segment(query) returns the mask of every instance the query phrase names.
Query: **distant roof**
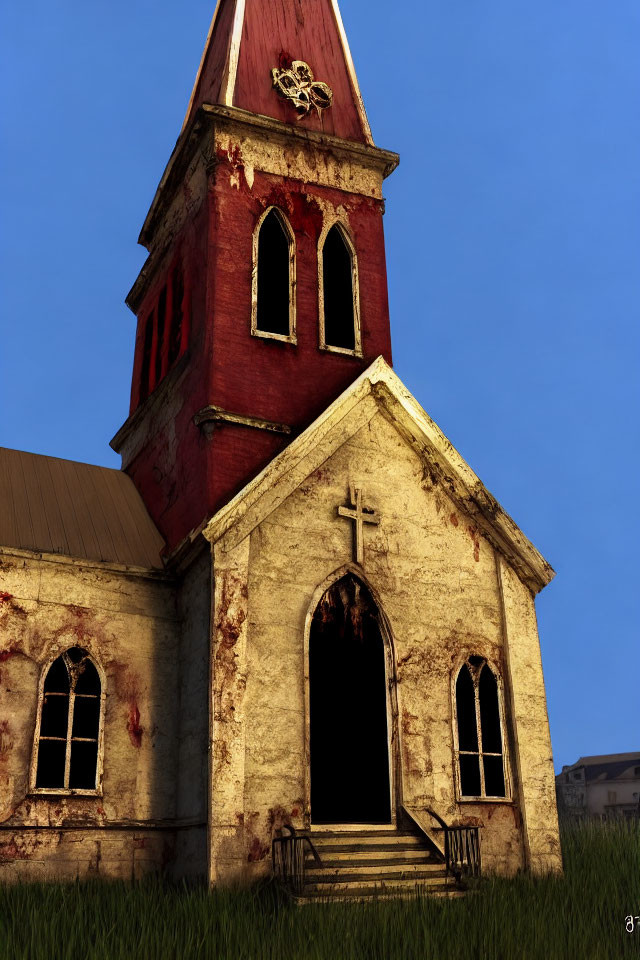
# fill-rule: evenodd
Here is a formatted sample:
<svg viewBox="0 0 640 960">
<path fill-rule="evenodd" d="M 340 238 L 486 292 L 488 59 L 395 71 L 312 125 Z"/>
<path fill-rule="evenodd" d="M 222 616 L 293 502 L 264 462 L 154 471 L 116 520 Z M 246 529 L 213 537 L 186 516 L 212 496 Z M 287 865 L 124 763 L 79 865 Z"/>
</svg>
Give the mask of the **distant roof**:
<svg viewBox="0 0 640 960">
<path fill-rule="evenodd" d="M 557 778 L 569 772 L 585 767 L 585 779 L 590 782 L 596 780 L 608 780 L 617 778 L 632 766 L 640 765 L 640 751 L 607 755 L 599 755 L 582 757 L 572 765 L 563 767 L 561 774 L 557 774 Z"/>
<path fill-rule="evenodd" d="M 570 766 L 574 767 L 598 765 L 610 763 L 615 763 L 627 761 L 631 763 L 640 759 L 640 751 L 624 753 L 606 755 L 598 755 L 582 757 L 575 763 Z"/>
<path fill-rule="evenodd" d="M 164 543 L 130 477 L 119 470 L 0 447 L 0 546 L 67 555 L 71 557 L 153 568 L 163 568 L 160 552 Z"/>
</svg>

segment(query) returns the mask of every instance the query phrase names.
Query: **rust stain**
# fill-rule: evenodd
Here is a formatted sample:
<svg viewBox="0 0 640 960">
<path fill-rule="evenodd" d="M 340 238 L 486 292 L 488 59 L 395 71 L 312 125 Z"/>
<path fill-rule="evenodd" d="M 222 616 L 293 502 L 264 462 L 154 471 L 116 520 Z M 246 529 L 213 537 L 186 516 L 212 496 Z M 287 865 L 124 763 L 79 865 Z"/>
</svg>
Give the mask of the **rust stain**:
<svg viewBox="0 0 640 960">
<path fill-rule="evenodd" d="M 454 527 L 458 527 L 459 523 L 456 513 L 452 513 L 449 518 L 450 522 Z"/>
<path fill-rule="evenodd" d="M 474 559 L 477 563 L 480 558 L 480 541 L 479 537 L 478 530 L 474 525 L 470 525 L 467 527 L 467 531 L 473 543 L 474 547 Z"/>
<path fill-rule="evenodd" d="M 241 685 L 245 682 L 237 676 L 237 670 L 235 646 L 239 640 L 246 617 L 243 601 L 247 598 L 247 585 L 233 574 L 226 573 L 223 578 L 219 613 L 216 623 L 219 640 L 215 659 L 216 665 L 215 673 L 218 701 L 221 705 L 215 719 L 226 721 L 233 719 L 235 708 L 234 686 L 237 678 Z"/>
<path fill-rule="evenodd" d="M 0 721 L 0 765 L 8 761 L 9 755 L 13 747 L 13 741 L 11 737 L 9 725 L 7 720 Z"/>
<path fill-rule="evenodd" d="M 140 724 L 140 712 L 138 707 L 134 702 L 130 706 L 127 723 L 127 729 L 132 745 L 137 748 L 141 747 L 143 733 L 144 729 Z"/>
<path fill-rule="evenodd" d="M 256 862 L 265 859 L 269 852 L 269 846 L 262 843 L 257 836 L 252 839 L 247 858 L 249 862 Z"/>
</svg>

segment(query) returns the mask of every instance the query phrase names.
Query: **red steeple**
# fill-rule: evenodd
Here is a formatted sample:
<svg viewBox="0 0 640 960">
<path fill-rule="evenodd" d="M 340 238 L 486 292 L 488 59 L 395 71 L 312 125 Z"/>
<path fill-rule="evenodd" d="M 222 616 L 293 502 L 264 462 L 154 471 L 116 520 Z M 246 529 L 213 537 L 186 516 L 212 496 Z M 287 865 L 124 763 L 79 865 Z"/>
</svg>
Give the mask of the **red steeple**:
<svg viewBox="0 0 640 960">
<path fill-rule="evenodd" d="M 186 127 L 199 106 L 204 103 L 232 106 L 287 122 L 292 120 L 291 107 L 285 100 L 273 96 L 272 69 L 289 69 L 294 60 L 308 63 L 316 81 L 329 83 L 333 93 L 332 109 L 321 115 L 312 109 L 304 119 L 305 127 L 363 143 L 373 143 L 339 10 L 336 0 L 218 0 L 185 120 Z"/>
<path fill-rule="evenodd" d="M 380 354 L 391 362 L 384 242 L 382 181 L 397 165 L 397 156 L 373 146 L 335 0 L 219 0 L 182 132 L 160 184 L 139 238 L 150 254 L 126 301 L 138 317 L 130 416 L 113 441 L 171 552 L 244 485 L 321 412 Z"/>
</svg>

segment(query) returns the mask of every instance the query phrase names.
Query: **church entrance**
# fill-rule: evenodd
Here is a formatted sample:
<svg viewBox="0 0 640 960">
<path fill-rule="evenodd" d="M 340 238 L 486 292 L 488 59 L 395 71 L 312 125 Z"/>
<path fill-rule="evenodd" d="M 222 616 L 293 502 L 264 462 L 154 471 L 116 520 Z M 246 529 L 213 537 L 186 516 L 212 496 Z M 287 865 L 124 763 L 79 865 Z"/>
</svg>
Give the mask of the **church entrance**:
<svg viewBox="0 0 640 960">
<path fill-rule="evenodd" d="M 310 749 L 310 781 L 311 819 L 314 824 L 333 823 L 389 823 L 391 819 L 391 803 L 385 659 L 385 646 L 380 627 L 378 609 L 368 589 L 355 576 L 348 574 L 330 587 L 323 595 L 313 615 L 309 641 Z"/>
</svg>

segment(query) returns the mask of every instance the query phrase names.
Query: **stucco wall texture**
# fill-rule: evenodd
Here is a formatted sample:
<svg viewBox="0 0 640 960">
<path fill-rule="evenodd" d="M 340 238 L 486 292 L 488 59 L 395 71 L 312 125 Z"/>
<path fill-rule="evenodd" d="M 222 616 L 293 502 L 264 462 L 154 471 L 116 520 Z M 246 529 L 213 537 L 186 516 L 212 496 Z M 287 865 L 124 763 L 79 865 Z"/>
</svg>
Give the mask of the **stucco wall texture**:
<svg viewBox="0 0 640 960">
<path fill-rule="evenodd" d="M 67 879 L 93 874 L 127 879 L 167 867 L 180 874 L 192 872 L 198 860 L 188 844 L 200 833 L 200 850 L 205 846 L 206 696 L 209 605 L 209 567 L 206 556 L 177 584 L 160 574 L 128 571 L 59 558 L 3 553 L 0 558 L 3 589 L 0 606 L 0 880 Z M 105 695 L 103 775 L 97 796 L 45 796 L 34 794 L 30 780 L 39 684 L 43 671 L 59 654 L 75 645 L 86 649 L 105 673 Z M 204 873 L 204 855 L 200 854 L 200 874 Z M 181 711 L 182 699 L 193 708 Z"/>
<path fill-rule="evenodd" d="M 482 823 L 483 869 L 509 875 L 526 865 L 535 871 L 561 870 L 550 741 L 533 596 L 428 471 L 423 462 L 383 415 L 374 414 L 238 544 L 228 534 L 214 545 L 215 597 L 213 662 L 214 702 L 211 831 L 211 879 L 253 877 L 267 871 L 272 829 L 289 820 L 299 829 L 310 825 L 308 770 L 307 641 L 310 618 L 323 590 L 345 569 L 355 570 L 369 585 L 387 621 L 391 638 L 398 721 L 395 742 L 395 800 L 420 813 L 431 807 L 448 822 Z M 508 800 L 469 802 L 455 798 L 452 678 L 468 654 L 486 657 L 500 671 L 505 699 Z M 358 572 L 352 562 L 352 524 L 337 515 L 337 507 L 346 503 L 350 481 L 363 489 L 366 503 L 378 512 L 379 526 L 366 527 L 364 566 Z"/>
</svg>

